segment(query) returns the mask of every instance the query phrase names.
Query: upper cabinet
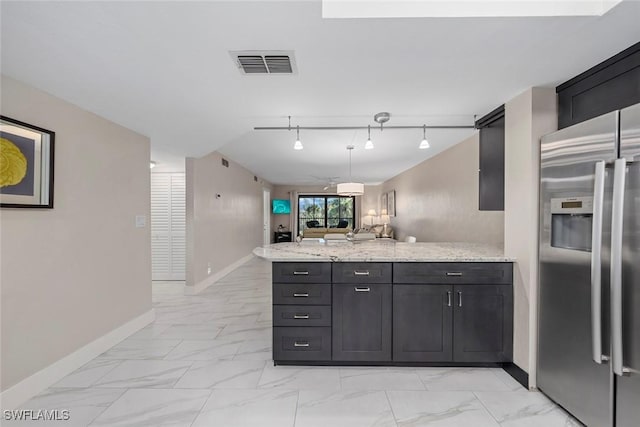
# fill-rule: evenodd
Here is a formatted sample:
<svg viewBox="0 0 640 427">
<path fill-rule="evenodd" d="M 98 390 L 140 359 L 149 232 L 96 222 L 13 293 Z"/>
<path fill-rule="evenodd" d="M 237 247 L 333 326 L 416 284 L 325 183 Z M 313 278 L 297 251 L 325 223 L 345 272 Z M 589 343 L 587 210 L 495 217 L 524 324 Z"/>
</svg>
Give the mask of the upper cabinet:
<svg viewBox="0 0 640 427">
<path fill-rule="evenodd" d="M 622 109 L 640 102 L 640 42 L 636 44 L 557 87 L 556 91 L 558 95 L 558 125 L 561 129 L 618 109 Z"/>
<path fill-rule="evenodd" d="M 505 154 L 505 112 L 504 105 L 502 105 L 476 122 L 476 126 L 479 130 L 479 210 L 496 211 L 504 210 L 504 186 Z"/>
</svg>

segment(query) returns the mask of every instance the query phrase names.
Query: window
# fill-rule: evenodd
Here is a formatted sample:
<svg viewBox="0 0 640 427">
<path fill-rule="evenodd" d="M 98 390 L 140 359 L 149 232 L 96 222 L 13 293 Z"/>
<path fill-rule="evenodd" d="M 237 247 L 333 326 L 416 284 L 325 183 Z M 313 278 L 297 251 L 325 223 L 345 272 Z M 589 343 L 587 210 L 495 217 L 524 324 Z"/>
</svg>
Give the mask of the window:
<svg viewBox="0 0 640 427">
<path fill-rule="evenodd" d="M 309 196 L 299 196 L 298 201 L 298 232 L 302 232 L 307 228 L 335 228 L 339 226 L 343 228 L 347 227 L 353 229 L 355 224 L 355 197 L 327 196 Z"/>
</svg>

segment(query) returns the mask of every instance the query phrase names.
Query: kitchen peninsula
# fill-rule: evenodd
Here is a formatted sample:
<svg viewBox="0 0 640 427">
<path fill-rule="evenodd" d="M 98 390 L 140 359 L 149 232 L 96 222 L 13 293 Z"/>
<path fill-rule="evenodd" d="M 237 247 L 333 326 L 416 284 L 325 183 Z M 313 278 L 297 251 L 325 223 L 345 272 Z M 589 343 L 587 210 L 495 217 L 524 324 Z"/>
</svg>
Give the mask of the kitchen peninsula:
<svg viewBox="0 0 640 427">
<path fill-rule="evenodd" d="M 402 243 L 393 241 L 321 243 L 304 241 L 300 243 L 282 243 L 254 249 L 254 254 L 273 262 L 273 359 L 275 364 L 397 365 L 498 365 L 512 361 L 513 302 L 512 281 L 512 260 L 504 256 L 502 248 L 477 243 Z"/>
</svg>

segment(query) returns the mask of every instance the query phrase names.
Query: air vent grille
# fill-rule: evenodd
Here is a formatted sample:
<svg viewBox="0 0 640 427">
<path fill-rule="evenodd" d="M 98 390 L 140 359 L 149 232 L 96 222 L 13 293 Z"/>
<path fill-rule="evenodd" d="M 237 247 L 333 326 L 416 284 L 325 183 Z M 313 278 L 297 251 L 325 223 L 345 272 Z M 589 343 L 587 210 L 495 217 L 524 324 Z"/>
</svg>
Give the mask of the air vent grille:
<svg viewBox="0 0 640 427">
<path fill-rule="evenodd" d="M 249 51 L 235 52 L 230 52 L 230 53 L 236 64 L 243 74 L 292 74 L 296 73 L 295 64 L 292 51 L 273 51 L 267 52 Z"/>
<path fill-rule="evenodd" d="M 261 56 L 238 56 L 238 61 L 244 72 L 248 74 L 259 73 L 269 73 L 269 71 L 263 57 Z"/>
<path fill-rule="evenodd" d="M 265 62 L 270 73 L 292 73 L 292 69 L 289 57 L 287 56 L 264 56 Z"/>
</svg>

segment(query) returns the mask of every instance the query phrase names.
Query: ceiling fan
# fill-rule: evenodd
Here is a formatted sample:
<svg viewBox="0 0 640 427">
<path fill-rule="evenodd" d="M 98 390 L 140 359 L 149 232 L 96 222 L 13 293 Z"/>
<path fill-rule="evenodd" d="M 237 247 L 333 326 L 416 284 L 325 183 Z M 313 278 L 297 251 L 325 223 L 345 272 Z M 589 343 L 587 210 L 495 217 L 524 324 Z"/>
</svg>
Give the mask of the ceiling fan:
<svg viewBox="0 0 640 427">
<path fill-rule="evenodd" d="M 312 177 L 320 182 L 325 184 L 323 191 L 326 191 L 332 189 L 336 189 L 339 177 L 340 176 L 320 177 L 312 175 L 311 174 Z"/>
</svg>

